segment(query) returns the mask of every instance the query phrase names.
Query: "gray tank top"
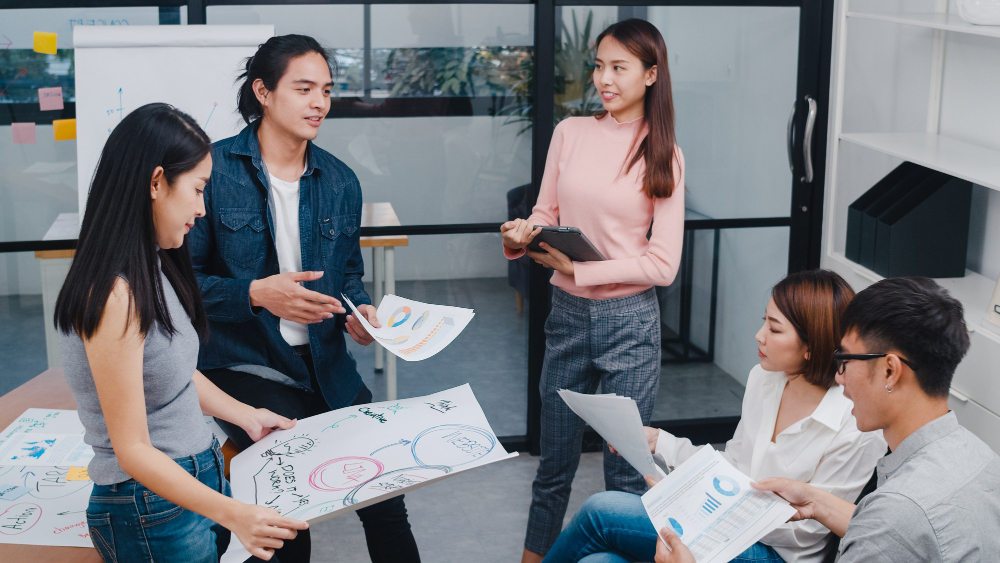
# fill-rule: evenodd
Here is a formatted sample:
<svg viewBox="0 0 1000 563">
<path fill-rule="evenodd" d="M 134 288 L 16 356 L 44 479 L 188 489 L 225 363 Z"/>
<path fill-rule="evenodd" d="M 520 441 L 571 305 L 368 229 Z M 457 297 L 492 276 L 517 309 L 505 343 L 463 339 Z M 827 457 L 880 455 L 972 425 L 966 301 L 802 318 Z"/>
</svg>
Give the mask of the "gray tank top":
<svg viewBox="0 0 1000 563">
<path fill-rule="evenodd" d="M 154 322 L 145 338 L 142 375 L 145 398 L 147 423 L 152 445 L 172 459 L 196 454 L 209 448 L 212 442 L 212 433 L 205 423 L 192 377 L 196 368 L 199 349 L 198 336 L 172 286 L 161 271 L 159 275 L 170 315 L 177 332 L 171 337 L 158 322 Z M 88 473 L 93 482 L 100 485 L 108 485 L 126 481 L 131 478 L 119 465 L 112 447 L 82 340 L 75 332 L 59 335 L 65 375 L 77 405 L 79 415 L 85 429 L 85 441 L 92 446 L 95 454 L 88 467 Z"/>
</svg>

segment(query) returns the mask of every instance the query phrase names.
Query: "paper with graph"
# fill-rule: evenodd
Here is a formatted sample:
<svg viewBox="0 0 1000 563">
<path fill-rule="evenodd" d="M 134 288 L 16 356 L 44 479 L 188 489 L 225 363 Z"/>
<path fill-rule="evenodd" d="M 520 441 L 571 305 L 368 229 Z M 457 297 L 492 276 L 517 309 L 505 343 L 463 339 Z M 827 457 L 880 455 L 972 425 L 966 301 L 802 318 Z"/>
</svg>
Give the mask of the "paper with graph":
<svg viewBox="0 0 1000 563">
<path fill-rule="evenodd" d="M 60 466 L 65 465 L 86 466 L 94 455 L 92 448 L 84 442 L 83 436 L 84 428 L 75 410 L 64 410 L 29 408 L 0 434 L 0 465 Z"/>
<path fill-rule="evenodd" d="M 773 493 L 752 489 L 750 478 L 736 469 L 723 458 L 719 452 L 706 445 L 641 497 L 649 518 L 658 532 L 664 528 L 672 529 L 692 552 L 698 563 L 722 563 L 730 561 L 768 533 L 787 521 L 796 511 L 788 502 Z"/>
<path fill-rule="evenodd" d="M 430 304 L 403 298 L 392 294 L 384 296 L 376 312 L 381 328 L 374 328 L 347 297 L 342 294 L 344 301 L 373 338 L 388 351 L 405 361 L 420 361 L 435 355 L 449 345 L 464 329 L 476 314 L 472 309 Z"/>
<path fill-rule="evenodd" d="M 348 407 L 301 420 L 292 429 L 273 432 L 232 459 L 230 476 L 233 497 L 244 502 L 270 507 L 288 517 L 317 522 L 376 503 L 476 467 L 517 456 L 507 452 L 498 441 L 470 387 L 466 384 L 428 396 Z M 244 561 L 247 554 L 234 534 L 230 550 L 221 561 Z"/>
</svg>

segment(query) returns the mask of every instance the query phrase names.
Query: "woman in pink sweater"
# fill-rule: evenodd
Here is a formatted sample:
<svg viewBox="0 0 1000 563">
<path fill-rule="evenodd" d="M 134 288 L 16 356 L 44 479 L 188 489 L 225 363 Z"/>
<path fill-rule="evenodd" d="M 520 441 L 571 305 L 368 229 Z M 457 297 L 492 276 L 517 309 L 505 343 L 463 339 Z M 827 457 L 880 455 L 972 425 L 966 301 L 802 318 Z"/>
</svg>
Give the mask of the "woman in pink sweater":
<svg viewBox="0 0 1000 563">
<path fill-rule="evenodd" d="M 505 255 L 512 260 L 522 255 L 543 224 L 579 227 L 608 260 L 591 262 L 572 262 L 566 255 L 542 243 L 543 252 L 526 252 L 533 260 L 554 270 L 552 308 L 546 323 L 546 352 L 540 389 L 542 400 L 541 457 L 533 488 L 523 562 L 540 561 L 560 532 L 580 454 L 584 423 L 558 398 L 557 389 L 594 393 L 600 382 L 603 392 L 632 397 L 637 402 L 644 424 L 649 424 L 659 380 L 661 351 L 659 306 L 653 286 L 668 286 L 674 279 L 681 256 L 684 214 L 684 159 L 675 141 L 672 96 L 665 43 L 657 29 L 645 20 L 630 19 L 612 25 L 598 36 L 593 80 L 606 110 L 597 116 L 568 118 L 555 128 L 537 203 L 530 217 L 507 222 L 501 228 Z M 606 453 L 604 461 L 606 488 L 640 494 L 646 487 L 643 477 L 617 456 Z"/>
</svg>

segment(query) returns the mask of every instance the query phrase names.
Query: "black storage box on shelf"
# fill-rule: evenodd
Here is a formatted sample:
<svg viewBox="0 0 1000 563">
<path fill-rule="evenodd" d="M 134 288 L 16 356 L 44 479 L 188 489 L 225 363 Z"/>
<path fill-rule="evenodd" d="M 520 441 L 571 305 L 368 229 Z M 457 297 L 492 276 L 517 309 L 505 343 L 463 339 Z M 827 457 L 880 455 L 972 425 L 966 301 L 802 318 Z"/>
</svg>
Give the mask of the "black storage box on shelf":
<svg viewBox="0 0 1000 563">
<path fill-rule="evenodd" d="M 890 201 L 895 201 L 900 193 L 909 186 L 918 182 L 932 170 L 910 162 L 903 162 L 848 207 L 847 240 L 845 251 L 846 258 L 869 268 L 873 267 L 875 227 L 874 220 L 866 216 L 867 210 L 878 202 L 884 200 L 886 208 Z"/>
<path fill-rule="evenodd" d="M 854 202 L 848 209 L 848 220 L 846 257 L 886 277 L 916 275 L 941 278 L 965 276 L 972 183 L 905 161 Z"/>
<path fill-rule="evenodd" d="M 938 278 L 965 277 L 972 192 L 972 183 L 936 171 L 933 178 L 926 180 L 878 217 L 876 228 L 875 272 L 885 277 L 902 276 L 924 276 Z"/>
</svg>

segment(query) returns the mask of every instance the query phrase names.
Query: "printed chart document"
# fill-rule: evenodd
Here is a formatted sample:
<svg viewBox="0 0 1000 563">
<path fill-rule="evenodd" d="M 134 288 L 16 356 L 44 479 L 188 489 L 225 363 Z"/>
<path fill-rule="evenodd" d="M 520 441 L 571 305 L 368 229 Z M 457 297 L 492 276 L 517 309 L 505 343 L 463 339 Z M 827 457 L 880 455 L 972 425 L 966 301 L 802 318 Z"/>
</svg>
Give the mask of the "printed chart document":
<svg viewBox="0 0 1000 563">
<path fill-rule="evenodd" d="M 377 310 L 376 315 L 382 327 L 377 329 L 373 327 L 348 298 L 342 294 L 341 297 L 371 336 L 388 351 L 406 361 L 420 361 L 435 355 L 451 343 L 464 329 L 475 315 L 472 309 L 429 304 L 407 299 L 391 294 L 384 296 Z"/>
<path fill-rule="evenodd" d="M 75 465 L 80 466 L 85 465 L 94 457 L 93 450 L 83 440 L 84 429 L 76 410 L 64 410 L 29 408 L 0 434 L 0 465 L 63 466 Z"/>
<path fill-rule="evenodd" d="M 786 522 L 796 511 L 788 502 L 773 493 L 752 489 L 750 478 L 736 469 L 723 458 L 719 452 L 706 445 L 641 497 L 649 517 L 657 531 L 667 527 L 675 532 L 692 552 L 698 563 L 725 563 L 737 556 L 766 534 Z"/>
<path fill-rule="evenodd" d="M 637 405 L 633 399 L 612 394 L 583 394 L 563 389 L 557 392 L 571 409 L 604 438 L 627 461 L 641 474 L 661 479 L 666 475 L 655 463 L 646 439 Z"/>
<path fill-rule="evenodd" d="M 427 396 L 347 407 L 301 420 L 291 429 L 273 432 L 231 460 L 231 482 L 233 497 L 241 501 L 273 508 L 285 516 L 314 523 L 388 499 L 476 467 L 514 457 L 517 453 L 508 453 L 498 441 L 470 387 L 465 385 Z M 223 563 L 243 561 L 249 556 L 234 533 L 228 552 L 222 558 Z"/>
</svg>

